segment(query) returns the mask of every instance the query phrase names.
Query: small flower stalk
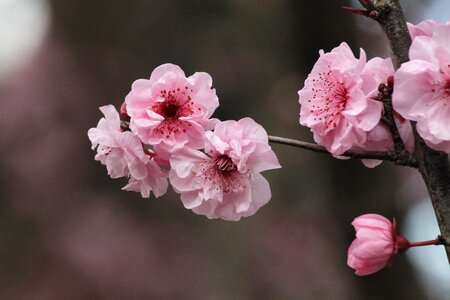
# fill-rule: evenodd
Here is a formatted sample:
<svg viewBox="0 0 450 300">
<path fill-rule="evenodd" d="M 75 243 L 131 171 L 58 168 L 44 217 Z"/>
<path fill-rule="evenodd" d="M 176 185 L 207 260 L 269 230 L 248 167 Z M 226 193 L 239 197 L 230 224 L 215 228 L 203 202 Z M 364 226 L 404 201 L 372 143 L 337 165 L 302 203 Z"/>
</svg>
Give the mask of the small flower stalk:
<svg viewBox="0 0 450 300">
<path fill-rule="evenodd" d="M 405 252 L 412 247 L 435 245 L 447 245 L 441 236 L 433 240 L 418 242 L 411 242 L 396 233 L 396 222 L 394 218 L 393 223 L 383 216 L 376 214 L 366 214 L 355 218 L 352 224 L 356 231 L 356 238 L 349 247 L 347 264 L 355 270 L 355 275 L 362 276 L 373 274 L 386 267 L 391 266 L 397 254 Z"/>
</svg>

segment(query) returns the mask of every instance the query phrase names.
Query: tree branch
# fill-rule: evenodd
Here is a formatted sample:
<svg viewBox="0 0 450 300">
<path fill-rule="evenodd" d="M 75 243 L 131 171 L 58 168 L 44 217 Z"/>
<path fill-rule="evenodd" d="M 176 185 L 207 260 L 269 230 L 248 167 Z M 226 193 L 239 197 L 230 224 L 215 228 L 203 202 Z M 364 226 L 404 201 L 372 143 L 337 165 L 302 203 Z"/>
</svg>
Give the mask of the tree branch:
<svg viewBox="0 0 450 300">
<path fill-rule="evenodd" d="M 408 154 L 403 141 L 398 130 L 395 120 L 394 115 L 394 111 L 392 103 L 393 83 L 393 78 L 392 76 L 388 78 L 387 86 L 386 84 L 380 84 L 379 89 L 378 87 L 379 93 L 379 99 L 377 99 L 383 103 L 384 110 L 382 118 L 382 122 L 387 125 L 392 135 L 394 143 L 394 149 L 396 154 Z"/>
<path fill-rule="evenodd" d="M 393 152 L 373 151 L 359 151 L 349 150 L 340 155 L 340 156 L 352 158 L 357 159 L 372 159 L 389 161 L 393 162 L 398 165 L 412 167 L 417 169 L 418 165 L 417 160 L 408 153 L 404 153 L 398 154 Z M 269 142 L 292 146 L 319 153 L 331 154 L 325 147 L 312 143 L 282 137 L 274 136 L 269 136 Z M 121 129 L 125 131 L 130 131 L 129 125 L 130 125 L 129 121 L 121 120 Z"/>
<path fill-rule="evenodd" d="M 411 45 L 411 38 L 404 18 L 402 9 L 398 0 L 360 0 L 360 2 L 369 12 L 368 16 L 375 20 L 380 24 L 388 39 L 390 53 L 395 69 L 399 68 L 401 64 L 409 60 L 409 49 Z"/>
<path fill-rule="evenodd" d="M 377 151 L 361 151 L 349 150 L 340 155 L 340 156 L 352 158 L 357 159 L 372 159 L 389 161 L 393 162 L 398 165 L 412 167 L 417 168 L 418 165 L 416 160 L 407 153 L 398 154 L 393 152 Z M 316 144 L 282 137 L 274 136 L 269 136 L 269 142 L 292 146 L 307 150 L 314 151 L 312 152 L 331 154 L 325 147 Z"/>
</svg>

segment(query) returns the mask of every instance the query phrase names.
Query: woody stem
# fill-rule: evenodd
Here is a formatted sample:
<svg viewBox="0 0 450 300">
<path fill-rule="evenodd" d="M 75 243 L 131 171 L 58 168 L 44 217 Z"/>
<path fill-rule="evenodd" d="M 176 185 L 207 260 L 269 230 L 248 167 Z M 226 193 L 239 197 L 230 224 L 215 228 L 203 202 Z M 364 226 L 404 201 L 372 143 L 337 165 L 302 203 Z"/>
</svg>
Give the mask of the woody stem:
<svg viewBox="0 0 450 300">
<path fill-rule="evenodd" d="M 339 155 L 356 159 L 371 159 L 391 161 L 399 165 L 412 167 L 417 168 L 417 161 L 412 157 L 408 154 L 404 153 L 399 153 L 383 151 L 361 151 L 349 150 Z M 275 136 L 269 136 L 269 141 L 273 143 L 287 145 L 311 151 L 319 153 L 323 153 L 330 154 L 330 153 L 325 147 L 315 144 L 293 139 Z"/>
</svg>

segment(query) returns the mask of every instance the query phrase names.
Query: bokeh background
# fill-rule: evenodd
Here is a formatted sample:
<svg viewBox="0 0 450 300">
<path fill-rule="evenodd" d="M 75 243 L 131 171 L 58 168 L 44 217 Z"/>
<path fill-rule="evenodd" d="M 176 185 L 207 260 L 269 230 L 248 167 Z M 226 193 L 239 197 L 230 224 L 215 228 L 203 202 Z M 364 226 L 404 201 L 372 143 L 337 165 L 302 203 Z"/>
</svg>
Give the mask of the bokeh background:
<svg viewBox="0 0 450 300">
<path fill-rule="evenodd" d="M 135 79 L 148 78 L 152 70 L 162 63 L 170 62 L 180 65 L 188 75 L 201 70 L 211 74 L 221 104 L 214 115 L 222 120 L 252 117 L 271 134 L 312 141 L 311 134 L 299 125 L 297 93 L 318 56 L 319 48 L 328 51 L 346 40 L 357 54 L 362 46 L 370 56 L 386 56 L 385 41 L 378 26 L 371 21 L 345 13 L 340 7 L 357 4 L 347 1 L 315 0 L 166 0 L 162 1 L 129 0 L 0 0 L 0 299 L 345 299 L 448 299 L 450 275 L 443 248 L 413 249 L 397 258 L 393 267 L 368 277 L 358 278 L 346 264 L 346 250 L 355 235 L 350 223 L 357 215 L 370 212 L 396 217 L 400 224 L 400 232 L 412 240 L 434 239 L 438 232 L 423 184 L 415 171 L 386 163 L 370 171 L 357 161 L 344 161 L 280 145 L 272 145 L 284 168 L 264 173 L 272 188 L 272 200 L 255 215 L 237 222 L 210 220 L 185 209 L 173 190 L 161 198 L 142 199 L 139 194 L 121 191 L 125 181 L 108 179 L 104 166 L 94 160 L 86 130 L 95 126 L 101 116 L 97 107 L 111 103 L 119 107 Z M 450 3 L 446 0 L 402 1 L 408 20 L 415 23 L 427 18 L 445 21 L 450 18 Z"/>
</svg>

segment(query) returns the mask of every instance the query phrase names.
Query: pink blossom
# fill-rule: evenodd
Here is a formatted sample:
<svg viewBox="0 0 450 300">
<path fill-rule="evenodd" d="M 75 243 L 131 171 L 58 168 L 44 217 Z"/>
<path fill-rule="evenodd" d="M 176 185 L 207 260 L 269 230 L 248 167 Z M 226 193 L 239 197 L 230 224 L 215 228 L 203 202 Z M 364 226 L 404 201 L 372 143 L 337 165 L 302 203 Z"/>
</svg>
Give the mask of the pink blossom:
<svg viewBox="0 0 450 300">
<path fill-rule="evenodd" d="M 420 36 L 426 36 L 431 37 L 436 28 L 444 24 L 431 19 L 428 19 L 423 21 L 416 25 L 409 23 L 407 23 L 408 29 L 413 40 L 417 37 Z M 450 25 L 450 21 L 446 23 Z"/>
<path fill-rule="evenodd" d="M 366 54 L 361 48 L 360 59 L 355 58 L 350 48 L 345 42 L 328 53 L 324 53 L 321 49 L 319 58 L 305 82 L 304 88 L 298 92 L 301 107 L 300 114 L 300 124 L 309 127 L 313 133 L 315 142 L 323 146 L 336 157 L 357 145 L 363 145 L 367 140 L 368 133 L 379 123 L 382 111 L 382 103 L 371 98 L 377 90 L 379 83 L 378 78 L 372 78 L 363 74 L 366 67 Z M 373 71 L 373 69 L 365 72 Z"/>
<path fill-rule="evenodd" d="M 138 137 L 129 131 L 123 131 L 120 126 L 120 121 L 119 114 L 112 105 L 107 105 L 99 108 L 105 117 L 100 120 L 96 128 L 89 129 L 88 136 L 92 144 L 92 149 L 98 148 L 95 158 L 107 167 L 108 173 L 112 178 L 124 177 L 129 176 L 130 183 L 123 188 L 127 190 L 140 191 L 143 197 L 149 197 L 150 191 L 153 190 L 156 197 L 163 195 L 166 192 L 168 184 L 167 179 L 167 174 L 160 169 L 151 156 L 145 153 L 142 143 Z"/>
<path fill-rule="evenodd" d="M 168 151 L 172 152 L 185 146 L 201 148 L 203 144 L 204 131 L 213 128 L 215 120 L 209 119 L 218 105 L 218 99 L 212 86 L 212 79 L 208 73 L 198 72 L 187 78 L 181 68 L 172 64 L 165 64 L 156 68 L 152 73 L 149 80 L 143 79 L 136 80 L 132 85 L 132 89 L 125 99 L 127 113 L 131 118 L 130 129 L 139 136 L 144 143 L 152 145 L 159 145 Z"/>
<path fill-rule="evenodd" d="M 361 74 L 365 86 L 368 94 L 368 98 L 374 99 L 378 97 L 379 90 L 373 90 L 373 86 L 378 86 L 382 83 L 388 85 L 388 78 L 394 75 L 394 70 L 391 59 L 384 59 L 377 57 L 367 62 Z M 380 120 L 374 128 L 368 132 L 367 139 L 363 144 L 355 145 L 352 149 L 358 150 L 375 151 L 385 151 L 394 150 L 393 136 L 387 125 Z M 414 150 L 414 139 L 411 124 L 394 111 L 394 118 L 397 128 L 407 150 L 412 153 Z M 372 168 L 382 163 L 381 160 L 362 159 L 364 166 Z"/>
<path fill-rule="evenodd" d="M 406 119 L 416 121 L 418 134 L 422 137 L 427 145 L 431 148 L 439 151 L 450 152 L 450 31 L 450 23 L 443 25 L 437 26 L 431 36 L 419 36 L 414 39 L 409 53 L 410 61 L 402 65 L 395 75 L 395 86 L 393 96 L 393 105 L 395 110 Z"/>
<path fill-rule="evenodd" d="M 146 171 L 146 175 L 142 178 L 138 178 L 130 176 L 128 184 L 122 188 L 124 190 L 138 192 L 140 192 L 142 197 L 146 198 L 150 197 L 151 190 L 155 196 L 155 197 L 159 197 L 165 194 L 168 188 L 167 171 L 162 170 L 159 165 L 152 159 L 147 161 L 145 165 Z"/>
<path fill-rule="evenodd" d="M 241 218 L 253 215 L 256 211 L 270 200 L 271 194 L 268 182 L 259 172 L 271 169 L 280 168 L 277 158 L 268 143 L 268 137 L 266 131 L 258 124 L 248 117 L 237 121 L 227 121 L 219 123 L 215 126 L 214 132 L 206 131 L 205 153 L 187 147 L 173 154 L 170 159 L 171 169 L 169 177 L 174 189 L 181 194 L 181 199 L 185 207 L 192 210 L 196 213 L 211 218 L 218 218 L 237 221 Z"/>
<path fill-rule="evenodd" d="M 365 214 L 354 219 L 352 223 L 356 231 L 356 238 L 349 247 L 347 264 L 352 268 L 356 270 L 355 274 L 361 276 L 372 274 L 391 264 L 397 252 L 395 244 L 396 240 L 395 227 L 389 220 L 382 216 L 377 214 Z"/>
<path fill-rule="evenodd" d="M 394 70 L 391 59 L 384 59 L 376 57 L 367 62 L 361 73 L 361 77 L 363 81 L 362 88 L 370 101 L 377 98 L 379 94 L 378 88 L 380 84 L 387 84 L 388 78 L 394 74 Z M 392 135 L 388 127 L 380 119 L 378 124 L 371 130 L 367 132 L 367 139 L 362 143 L 353 146 L 352 149 L 356 150 L 377 151 L 393 150 L 394 148 Z M 377 166 L 383 162 L 380 160 L 366 159 L 362 159 L 362 163 L 367 167 L 372 168 Z M 374 87 L 378 87 L 375 90 Z"/>
</svg>

